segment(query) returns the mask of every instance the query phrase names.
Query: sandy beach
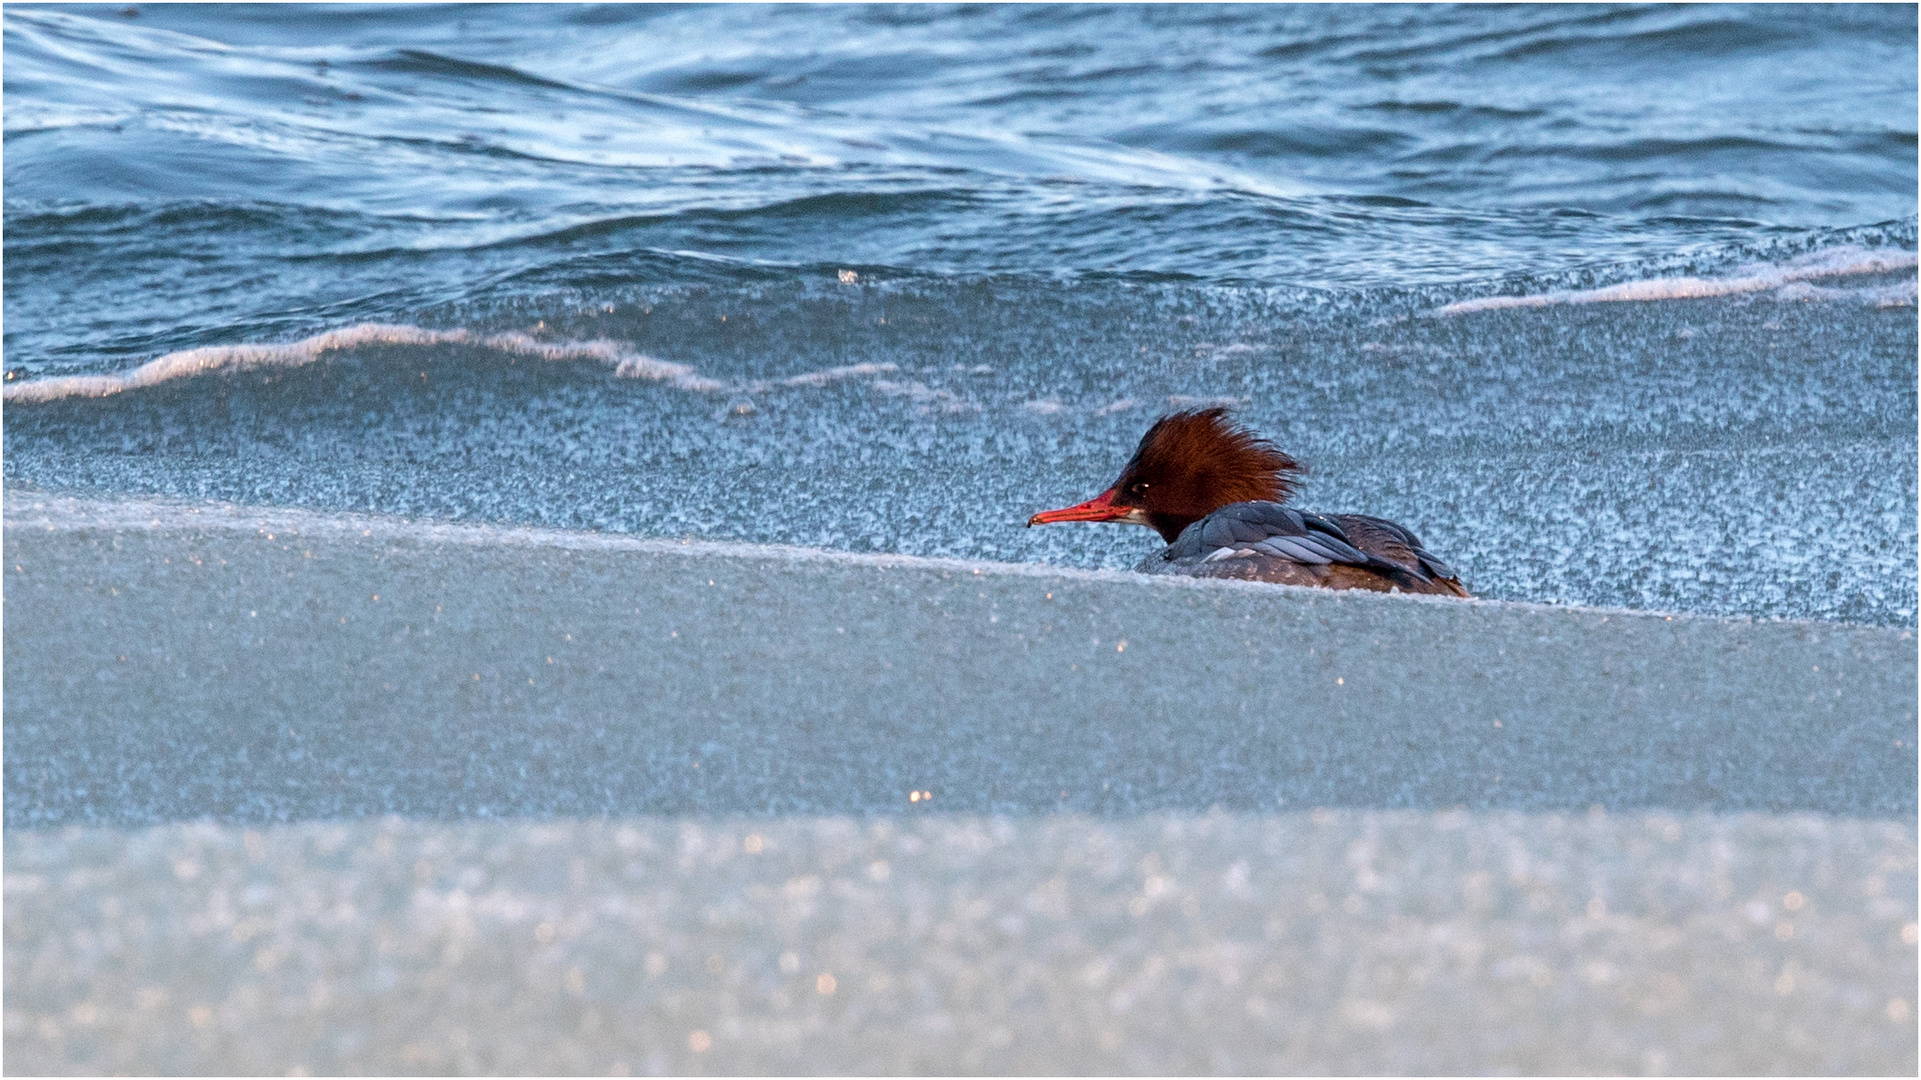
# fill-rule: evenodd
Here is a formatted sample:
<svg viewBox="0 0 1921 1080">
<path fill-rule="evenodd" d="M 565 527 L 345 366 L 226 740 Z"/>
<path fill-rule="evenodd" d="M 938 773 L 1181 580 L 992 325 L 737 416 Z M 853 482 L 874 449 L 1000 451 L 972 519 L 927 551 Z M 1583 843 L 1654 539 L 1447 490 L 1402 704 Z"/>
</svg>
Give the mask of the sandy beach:
<svg viewBox="0 0 1921 1080">
<path fill-rule="evenodd" d="M 7 1046 L 13 1067 L 33 1072 L 1185 1071 L 1902 1072 L 1915 1064 L 1915 649 L 1909 631 L 1295 590 L 1283 587 L 207 505 L 11 492 L 7 507 Z"/>
<path fill-rule="evenodd" d="M 1915 1063 L 1914 839 L 1910 824 L 1805 816 L 1334 811 L 1263 815 L 698 819 L 441 824 L 392 819 L 255 828 L 204 825 L 13 832 L 6 850 L 8 1069 L 25 1073 L 993 1074 L 1348 1073 L 1905 1074 Z"/>
<path fill-rule="evenodd" d="M 144 824 L 204 817 L 249 822 L 389 814 L 441 818 L 674 813 L 897 813 L 915 790 L 948 813 L 1280 811 L 1318 806 L 1806 812 L 1905 819 L 1915 814 L 1915 651 L 1911 631 L 1416 598 L 1011 566 L 151 502 L 95 502 L 18 493 L 8 502 L 8 825 Z"/>
</svg>

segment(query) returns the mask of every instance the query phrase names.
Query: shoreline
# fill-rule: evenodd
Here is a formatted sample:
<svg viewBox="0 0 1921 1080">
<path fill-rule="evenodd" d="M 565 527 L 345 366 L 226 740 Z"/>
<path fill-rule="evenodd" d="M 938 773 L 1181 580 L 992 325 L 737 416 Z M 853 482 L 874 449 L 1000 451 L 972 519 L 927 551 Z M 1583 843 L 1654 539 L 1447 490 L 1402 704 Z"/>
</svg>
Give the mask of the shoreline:
<svg viewBox="0 0 1921 1080">
<path fill-rule="evenodd" d="M 397 814 L 438 819 L 695 813 L 863 814 L 905 811 L 910 792 L 928 791 L 941 812 L 999 814 L 1278 811 L 1312 807 L 1745 810 L 1901 818 L 1915 813 L 1915 654 L 1909 630 L 1620 613 L 1090 572 L 564 534 L 319 516 L 66 501 L 35 525 L 16 495 L 8 504 L 7 825 L 142 824 L 203 818 L 258 822 Z"/>
<path fill-rule="evenodd" d="M 359 538 L 576 551 L 599 551 L 830 564 L 883 570 L 896 568 L 1135 584 L 1143 587 L 1244 589 L 1259 593 L 1296 587 L 1231 579 L 1139 574 L 1133 571 L 963 558 L 846 551 L 808 546 L 670 537 L 404 516 L 358 511 L 338 511 L 140 496 L 72 494 L 36 488 L 6 492 L 5 528 L 47 531 L 200 529 L 245 533 L 269 531 L 347 539 Z M 1912 628 L 1784 616 L 1721 615 L 1684 611 L 1491 599 L 1478 596 L 1459 598 L 1393 593 L 1394 602 L 1483 605 L 1507 610 L 1749 625 L 1786 625 L 1912 634 Z M 1359 590 L 1301 589 L 1320 600 L 1374 602 L 1382 595 Z"/>
</svg>

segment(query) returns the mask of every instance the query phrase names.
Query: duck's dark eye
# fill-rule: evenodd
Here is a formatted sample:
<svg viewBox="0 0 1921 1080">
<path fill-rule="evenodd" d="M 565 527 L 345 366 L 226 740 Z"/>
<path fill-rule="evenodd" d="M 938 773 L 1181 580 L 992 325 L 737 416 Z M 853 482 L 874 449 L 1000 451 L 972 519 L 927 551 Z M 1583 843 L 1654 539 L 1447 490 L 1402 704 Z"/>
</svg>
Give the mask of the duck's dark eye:
<svg viewBox="0 0 1921 1080">
<path fill-rule="evenodd" d="M 1139 496 L 1145 493 L 1148 489 L 1150 485 L 1146 482 L 1138 482 L 1128 487 L 1128 493 L 1133 496 Z"/>
</svg>

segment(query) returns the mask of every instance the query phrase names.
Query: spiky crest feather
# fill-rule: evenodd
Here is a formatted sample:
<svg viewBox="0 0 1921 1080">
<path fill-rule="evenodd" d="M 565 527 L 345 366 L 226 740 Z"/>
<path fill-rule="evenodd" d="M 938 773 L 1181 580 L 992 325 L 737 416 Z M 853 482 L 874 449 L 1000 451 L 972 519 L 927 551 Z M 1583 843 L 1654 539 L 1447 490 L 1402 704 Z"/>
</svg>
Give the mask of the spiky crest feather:
<svg viewBox="0 0 1921 1080">
<path fill-rule="evenodd" d="M 1115 486 L 1115 505 L 1139 507 L 1154 528 L 1169 542 L 1194 521 L 1223 506 L 1246 501 L 1285 501 L 1295 490 L 1304 466 L 1250 429 L 1228 420 L 1226 408 L 1214 407 L 1173 413 L 1160 419 L 1148 430 Z"/>
</svg>

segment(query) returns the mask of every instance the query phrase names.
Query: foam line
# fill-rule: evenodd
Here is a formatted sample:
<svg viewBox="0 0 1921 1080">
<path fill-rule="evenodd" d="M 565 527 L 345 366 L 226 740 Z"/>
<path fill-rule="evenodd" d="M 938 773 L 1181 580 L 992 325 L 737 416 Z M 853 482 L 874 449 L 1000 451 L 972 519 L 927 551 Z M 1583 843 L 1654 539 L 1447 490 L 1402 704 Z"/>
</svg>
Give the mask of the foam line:
<svg viewBox="0 0 1921 1080">
<path fill-rule="evenodd" d="M 1091 416 L 1102 417 L 1128 411 L 1153 403 L 1130 398 L 1122 398 L 1104 405 L 1094 406 L 1067 405 L 1054 398 L 1022 401 L 1019 407 L 1030 413 L 1046 416 L 1086 411 Z M 1243 407 L 1251 403 L 1251 398 L 1247 396 L 1195 396 L 1174 394 L 1164 398 L 1166 409 L 1175 410 L 1221 406 L 1231 408 Z"/>
<path fill-rule="evenodd" d="M 847 379 L 892 373 L 899 371 L 898 364 L 866 362 L 809 372 L 778 380 L 775 385 L 786 387 L 813 387 Z"/>
<path fill-rule="evenodd" d="M 655 359 L 611 340 L 544 341 L 520 332 L 482 334 L 466 329 L 434 330 L 412 325 L 369 323 L 329 331 L 289 343 L 210 346 L 166 354 L 123 374 L 58 376 L 6 385 L 0 396 L 6 402 L 43 402 L 79 397 L 98 398 L 200 375 L 305 366 L 331 353 L 374 346 L 415 346 L 467 345 L 553 361 L 593 360 L 608 364 L 616 377 L 662 382 L 693 393 L 726 390 L 728 383 L 700 375 L 691 366 Z"/>
<path fill-rule="evenodd" d="M 1723 278 L 1680 277 L 1632 281 L 1593 290 L 1561 291 L 1525 296 L 1493 296 L 1458 302 L 1439 308 L 1435 314 L 1444 315 L 1571 304 L 1710 298 L 1766 291 L 1818 278 L 1885 273 L 1916 269 L 1917 253 L 1872 251 L 1852 247 L 1823 253 L 1819 257 Z"/>
<path fill-rule="evenodd" d="M 595 361 L 611 367 L 614 377 L 666 383 L 677 389 L 698 393 L 729 391 L 755 393 L 778 389 L 814 388 L 849 379 L 872 378 L 899 371 L 894 363 L 860 363 L 812 371 L 778 379 L 735 383 L 700 375 L 692 366 L 653 358 L 611 339 L 545 341 L 523 332 L 478 333 L 467 329 L 434 330 L 407 324 L 368 324 L 330 331 L 289 343 L 210 346 L 167 354 L 120 374 L 56 376 L 13 383 L 0 390 L 0 400 L 10 403 L 48 402 L 72 398 L 100 398 L 196 376 L 271 368 L 297 368 L 317 361 L 332 353 L 373 346 L 423 346 L 464 345 L 550 361 Z M 882 392 L 891 392 L 896 385 L 878 379 Z"/>
</svg>

